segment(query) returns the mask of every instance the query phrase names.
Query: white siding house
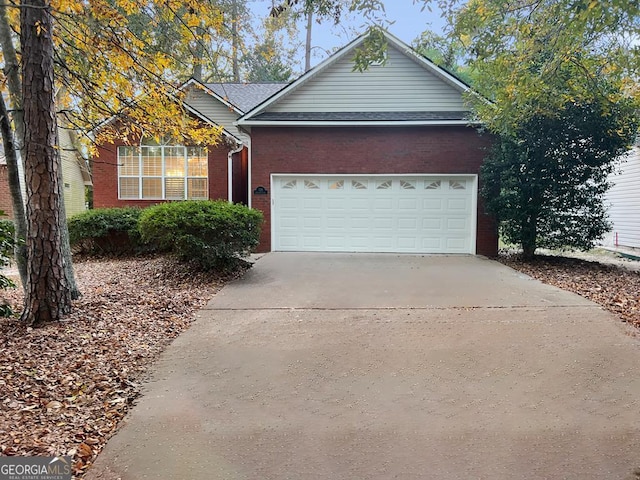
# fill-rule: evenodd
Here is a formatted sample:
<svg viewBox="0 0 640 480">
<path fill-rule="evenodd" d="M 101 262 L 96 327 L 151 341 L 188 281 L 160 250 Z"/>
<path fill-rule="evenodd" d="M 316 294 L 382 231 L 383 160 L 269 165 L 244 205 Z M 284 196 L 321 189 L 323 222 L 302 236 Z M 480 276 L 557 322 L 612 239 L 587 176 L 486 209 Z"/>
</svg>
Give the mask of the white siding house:
<svg viewBox="0 0 640 480">
<path fill-rule="evenodd" d="M 86 202 L 85 187 L 93 185 L 91 179 L 86 161 L 79 152 L 76 144 L 74 131 L 63 127 L 58 128 L 59 138 L 59 144 L 61 151 L 61 161 L 64 199 L 66 216 L 69 217 L 87 210 Z"/>
<path fill-rule="evenodd" d="M 605 247 L 640 248 L 640 145 L 636 145 L 625 157 L 619 169 L 610 178 L 614 185 L 608 193 L 606 199 L 609 206 L 609 216 L 613 226 L 612 230 L 602 242 Z"/>
</svg>

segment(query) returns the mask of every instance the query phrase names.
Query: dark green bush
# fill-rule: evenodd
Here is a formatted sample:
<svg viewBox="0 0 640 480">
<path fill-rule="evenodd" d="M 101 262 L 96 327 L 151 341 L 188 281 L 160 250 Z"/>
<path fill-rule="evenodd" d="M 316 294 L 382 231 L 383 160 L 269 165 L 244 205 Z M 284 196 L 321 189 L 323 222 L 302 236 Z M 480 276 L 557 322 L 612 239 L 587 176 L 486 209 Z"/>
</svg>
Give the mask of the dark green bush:
<svg viewBox="0 0 640 480">
<path fill-rule="evenodd" d="M 142 210 L 134 207 L 127 207 L 123 208 L 104 208 L 85 211 L 70 218 L 68 224 L 70 243 L 75 252 L 91 253 L 120 254 L 138 252 L 146 249 L 141 239 L 138 228 L 138 220 Z"/>
<path fill-rule="evenodd" d="M 195 262 L 205 269 L 231 269 L 243 263 L 242 257 L 246 257 L 259 241 L 260 230 L 263 219 L 262 213 L 244 206 L 223 201 L 182 201 L 156 205 L 144 210 L 140 216 L 139 227 L 143 240 L 157 245 L 162 249 L 174 252 L 180 259 Z"/>
<path fill-rule="evenodd" d="M 13 251 L 15 244 L 15 228 L 14 223 L 10 220 L 0 220 L 0 270 L 10 265 L 11 259 L 13 255 Z M 0 274 L 0 290 L 5 290 L 9 288 L 15 288 L 15 283 L 9 278 L 2 274 Z M 13 313 L 11 307 L 4 300 L 0 304 L 0 317 L 10 317 Z M 4 214 L 5 213 L 0 210 L 0 214 Z"/>
</svg>

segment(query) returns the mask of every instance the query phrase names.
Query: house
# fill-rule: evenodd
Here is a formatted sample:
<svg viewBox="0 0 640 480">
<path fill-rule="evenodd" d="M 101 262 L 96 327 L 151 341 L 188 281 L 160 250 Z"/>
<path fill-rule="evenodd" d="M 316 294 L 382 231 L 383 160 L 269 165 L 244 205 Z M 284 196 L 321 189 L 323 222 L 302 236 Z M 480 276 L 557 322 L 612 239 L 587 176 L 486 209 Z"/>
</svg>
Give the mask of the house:
<svg viewBox="0 0 640 480">
<path fill-rule="evenodd" d="M 61 162 L 64 200 L 66 216 L 70 217 L 87 209 L 85 188 L 92 185 L 92 181 L 86 161 L 76 147 L 75 132 L 67 128 L 59 127 L 58 131 L 61 156 Z M 3 154 L 0 158 L 0 209 L 5 212 L 7 218 L 13 219 L 13 205 L 9 189 L 7 165 Z M 26 196 L 26 190 L 23 177 L 21 175 L 21 190 Z M 18 171 L 22 171 L 20 165 Z"/>
<path fill-rule="evenodd" d="M 614 248 L 640 248 L 640 192 L 638 188 L 640 184 L 640 144 L 636 143 L 632 150 L 626 154 L 619 170 L 615 172 L 609 177 L 613 184 L 606 196 L 606 202 L 609 206 L 609 218 L 612 223 L 612 230 L 604 239 L 603 246 Z"/>
<path fill-rule="evenodd" d="M 117 145 L 100 147 L 100 164 L 94 167 L 94 206 L 145 205 L 180 198 L 220 198 L 241 201 L 242 184 L 247 185 L 247 204 L 264 212 L 265 219 L 259 251 L 305 251 L 497 254 L 497 229 L 493 219 L 485 214 L 479 196 L 478 173 L 491 139 L 478 133 L 468 120 L 469 111 L 463 98 L 469 87 L 454 76 L 419 55 L 391 34 L 385 34 L 389 43 L 385 61 L 362 72 L 353 71 L 353 54 L 365 39 L 363 35 L 289 85 L 274 85 L 268 93 L 263 86 L 201 85 L 191 81 L 186 99 L 190 113 L 204 120 L 224 126 L 228 142 L 211 148 L 179 147 L 183 164 L 201 165 L 193 177 L 184 168 L 180 175 L 180 188 L 173 190 L 174 177 L 166 174 L 175 161 L 176 145 Z M 237 92 L 259 90 L 261 95 L 241 95 L 247 102 L 240 102 Z M 189 187 L 192 181 L 201 186 L 208 182 L 208 189 Z"/>
<path fill-rule="evenodd" d="M 86 187 L 92 187 L 92 180 L 86 160 L 79 151 L 75 131 L 71 129 L 61 127 L 58 129 L 59 141 L 59 146 L 61 150 L 61 165 L 65 208 L 66 216 L 69 217 L 87 210 Z"/>
</svg>

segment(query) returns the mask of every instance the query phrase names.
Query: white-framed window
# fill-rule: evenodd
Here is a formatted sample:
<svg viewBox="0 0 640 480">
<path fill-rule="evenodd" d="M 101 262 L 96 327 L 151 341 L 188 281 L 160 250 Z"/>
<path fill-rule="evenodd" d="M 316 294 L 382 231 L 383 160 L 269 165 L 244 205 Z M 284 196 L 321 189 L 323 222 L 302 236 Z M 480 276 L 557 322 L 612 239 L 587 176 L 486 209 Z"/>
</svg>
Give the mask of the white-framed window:
<svg viewBox="0 0 640 480">
<path fill-rule="evenodd" d="M 208 156 L 206 147 L 177 145 L 173 144 L 161 144 L 151 141 L 144 141 L 138 146 L 118 146 L 118 199 L 173 200 L 198 199 L 208 199 Z"/>
</svg>

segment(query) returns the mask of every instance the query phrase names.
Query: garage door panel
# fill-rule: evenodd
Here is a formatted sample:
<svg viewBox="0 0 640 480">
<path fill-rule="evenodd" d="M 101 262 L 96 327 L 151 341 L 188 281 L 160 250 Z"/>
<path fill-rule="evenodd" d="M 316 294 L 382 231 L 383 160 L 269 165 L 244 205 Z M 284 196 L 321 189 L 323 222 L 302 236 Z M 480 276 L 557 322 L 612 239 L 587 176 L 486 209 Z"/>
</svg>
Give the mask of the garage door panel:
<svg viewBox="0 0 640 480">
<path fill-rule="evenodd" d="M 424 230 L 431 231 L 429 230 L 436 231 L 441 231 L 443 226 L 443 219 L 439 218 L 434 218 L 426 217 L 428 218 L 423 218 L 422 225 Z"/>
<path fill-rule="evenodd" d="M 456 212 L 460 211 L 465 212 L 467 211 L 467 204 L 468 202 L 466 198 L 451 198 L 447 199 L 446 206 L 446 210 Z"/>
<path fill-rule="evenodd" d="M 394 226 L 394 217 L 375 217 L 372 219 L 373 223 L 373 228 L 377 230 L 393 230 Z"/>
<path fill-rule="evenodd" d="M 298 211 L 300 207 L 299 202 L 300 200 L 297 198 L 282 198 L 279 203 L 279 207 L 281 211 L 291 210 L 296 211 Z"/>
<path fill-rule="evenodd" d="M 393 198 L 389 197 L 390 198 L 378 198 L 376 197 L 373 202 L 374 209 L 375 211 L 388 210 L 393 210 L 394 208 L 394 202 Z"/>
<path fill-rule="evenodd" d="M 274 250 L 432 253 L 473 253 L 473 222 L 475 180 L 469 177 L 425 176 L 388 177 L 340 176 L 333 175 L 313 177 L 285 175 L 273 177 L 273 220 Z"/>
<path fill-rule="evenodd" d="M 342 212 L 347 201 L 346 197 L 342 196 L 336 197 L 331 196 L 331 197 L 327 199 L 326 204 L 328 210 L 336 210 Z"/>
<path fill-rule="evenodd" d="M 392 250 L 394 244 L 392 236 L 376 236 L 374 239 L 374 247 L 379 251 L 383 251 L 387 252 Z"/>
<path fill-rule="evenodd" d="M 401 249 L 411 251 L 415 251 L 415 250 L 417 246 L 417 239 L 415 236 L 411 237 L 405 237 L 399 236 L 398 239 L 398 247 Z"/>
<path fill-rule="evenodd" d="M 319 249 L 322 245 L 322 238 L 320 235 L 314 236 L 306 234 L 302 236 L 302 244 L 305 249 Z"/>
<path fill-rule="evenodd" d="M 336 249 L 343 248 L 346 240 L 346 236 L 344 235 L 333 235 L 329 234 L 331 235 L 327 235 L 327 247 L 329 248 Z"/>
<path fill-rule="evenodd" d="M 439 252 L 443 250 L 442 241 L 442 237 L 426 236 L 428 237 L 423 237 L 422 242 L 422 246 L 425 251 L 430 252 Z"/>
<path fill-rule="evenodd" d="M 417 230 L 418 224 L 418 219 L 416 218 L 399 218 L 397 224 L 398 229 L 401 230 Z"/>
<path fill-rule="evenodd" d="M 466 218 L 448 218 L 447 221 L 447 230 L 452 231 L 468 231 L 468 222 Z"/>
<path fill-rule="evenodd" d="M 299 240 L 297 236 L 298 235 L 290 235 L 282 234 L 280 237 L 280 244 L 282 248 L 294 248 L 298 246 L 299 244 Z"/>
<path fill-rule="evenodd" d="M 467 238 L 447 238 L 446 245 L 447 250 L 463 252 L 467 249 Z"/>
<path fill-rule="evenodd" d="M 327 223 L 326 225 L 329 230 L 341 229 L 339 230 L 343 231 L 347 226 L 347 218 L 345 217 L 340 217 L 330 216 L 328 217 L 327 218 Z"/>
<path fill-rule="evenodd" d="M 368 216 L 351 216 L 348 223 L 351 229 L 354 231 L 360 230 L 368 232 L 370 228 L 371 222 L 371 218 Z"/>
<path fill-rule="evenodd" d="M 403 211 L 408 211 L 406 210 L 414 211 L 418 209 L 418 199 L 416 198 L 406 198 L 404 199 L 399 199 L 398 202 L 398 210 Z"/>
<path fill-rule="evenodd" d="M 321 230 L 323 227 L 322 216 L 305 216 L 302 220 L 303 229 L 308 230 Z"/>
<path fill-rule="evenodd" d="M 371 238 L 367 235 L 368 236 L 358 235 L 349 235 L 349 242 L 351 246 L 356 251 L 367 251 L 371 243 Z"/>
<path fill-rule="evenodd" d="M 321 211 L 323 207 L 323 203 L 321 198 L 303 198 L 302 201 L 302 208 L 307 211 L 318 210 L 316 211 Z"/>
<path fill-rule="evenodd" d="M 366 212 L 370 211 L 370 200 L 367 198 L 360 198 L 352 196 L 345 200 L 348 204 L 350 210 L 358 212 L 358 211 L 362 211 Z"/>
<path fill-rule="evenodd" d="M 299 228 L 298 217 L 284 217 L 277 220 L 276 224 L 282 233 L 287 233 L 284 231 L 292 232 L 296 232 Z"/>
<path fill-rule="evenodd" d="M 444 203 L 443 199 L 439 198 L 427 198 L 423 200 L 423 210 L 429 212 L 442 212 L 444 209 Z"/>
</svg>

